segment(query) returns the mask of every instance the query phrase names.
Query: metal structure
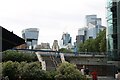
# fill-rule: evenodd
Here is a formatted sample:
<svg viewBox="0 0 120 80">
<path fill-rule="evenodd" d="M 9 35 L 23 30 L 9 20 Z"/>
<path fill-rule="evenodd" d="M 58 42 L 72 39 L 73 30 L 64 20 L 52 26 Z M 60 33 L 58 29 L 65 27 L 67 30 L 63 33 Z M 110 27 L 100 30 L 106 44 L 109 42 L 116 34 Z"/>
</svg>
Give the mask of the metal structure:
<svg viewBox="0 0 120 80">
<path fill-rule="evenodd" d="M 4 51 L 8 49 L 11 49 L 17 46 L 25 43 L 25 40 L 16 35 L 12 32 L 9 31 L 1 26 L 0 27 L 1 32 L 0 30 L 1 34 L 0 32 L 0 44 L 2 44 L 1 48 L 0 46 L 0 51 Z"/>
</svg>

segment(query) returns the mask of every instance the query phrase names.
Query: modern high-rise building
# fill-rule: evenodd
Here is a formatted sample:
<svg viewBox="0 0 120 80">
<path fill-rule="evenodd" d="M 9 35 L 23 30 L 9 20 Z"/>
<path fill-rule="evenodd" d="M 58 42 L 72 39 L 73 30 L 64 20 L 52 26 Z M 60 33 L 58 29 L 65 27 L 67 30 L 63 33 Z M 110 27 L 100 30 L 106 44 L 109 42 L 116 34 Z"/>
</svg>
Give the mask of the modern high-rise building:
<svg viewBox="0 0 120 80">
<path fill-rule="evenodd" d="M 91 23 L 90 22 L 87 30 L 86 39 L 90 39 L 91 38 L 95 39 L 96 38 L 98 33 L 99 33 L 100 29 L 101 28 L 98 29 L 97 25 L 95 25 Z"/>
<path fill-rule="evenodd" d="M 87 30 L 86 26 L 85 28 L 79 28 L 78 33 L 78 35 L 76 37 L 76 44 L 79 45 L 79 43 L 84 42 L 86 38 Z"/>
<path fill-rule="evenodd" d="M 107 36 L 106 34 L 107 38 L 107 45 L 108 59 L 110 61 L 118 61 L 119 63 L 119 67 L 120 65 L 120 0 L 107 0 Z"/>
<path fill-rule="evenodd" d="M 95 25 L 96 21 L 97 15 L 86 15 L 86 19 L 85 17 L 86 21 L 86 25 L 87 27 L 89 23 L 91 23 Z"/>
<path fill-rule="evenodd" d="M 83 28 L 79 28 L 78 31 L 78 35 L 86 35 L 87 28 L 85 27 Z"/>
<path fill-rule="evenodd" d="M 83 35 L 77 35 L 76 38 L 76 42 L 78 46 L 81 42 L 83 43 L 85 40 L 85 36 Z"/>
<path fill-rule="evenodd" d="M 70 34 L 66 33 L 63 33 L 62 37 L 63 43 L 64 47 L 65 46 L 72 43 L 72 37 L 71 39 Z"/>
<path fill-rule="evenodd" d="M 37 28 L 29 28 L 22 31 L 22 37 L 24 38 L 27 45 L 28 50 L 29 49 L 31 49 L 29 48 L 34 49 L 38 42 L 39 29 Z"/>
<path fill-rule="evenodd" d="M 72 49 L 73 48 L 72 43 L 72 36 L 71 38 L 70 34 L 66 33 L 63 33 L 62 38 L 60 41 L 60 48 Z"/>
<path fill-rule="evenodd" d="M 101 28 L 103 28 L 103 26 L 101 24 L 101 18 L 97 18 L 97 15 L 86 15 L 86 23 L 87 31 L 85 36 L 85 40 L 86 40 L 90 38 L 96 39 L 94 38 L 96 38 L 98 33 L 100 32 Z"/>
</svg>

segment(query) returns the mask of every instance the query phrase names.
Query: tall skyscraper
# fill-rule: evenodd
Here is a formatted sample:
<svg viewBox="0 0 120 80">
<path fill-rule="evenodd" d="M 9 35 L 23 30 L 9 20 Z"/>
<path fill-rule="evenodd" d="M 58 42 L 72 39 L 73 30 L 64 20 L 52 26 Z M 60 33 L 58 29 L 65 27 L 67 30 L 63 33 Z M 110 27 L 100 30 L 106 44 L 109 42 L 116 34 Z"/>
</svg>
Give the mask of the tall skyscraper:
<svg viewBox="0 0 120 80">
<path fill-rule="evenodd" d="M 103 28 L 103 26 L 101 24 L 101 18 L 97 18 L 97 15 L 86 15 L 86 24 L 87 30 L 85 39 L 87 40 L 87 39 L 91 38 L 95 39 L 96 38 L 98 33 L 100 32 L 101 28 Z"/>
<path fill-rule="evenodd" d="M 107 0 L 107 36 L 106 34 L 107 38 L 107 44 L 108 58 L 109 61 L 116 61 L 120 62 L 120 5 L 120 0 Z M 120 65 L 120 64 L 119 62 L 119 67 Z"/>
<path fill-rule="evenodd" d="M 76 42 L 78 46 L 80 44 L 78 43 L 84 42 L 86 37 L 87 28 L 86 27 L 84 28 L 79 28 L 78 33 L 78 35 L 76 37 Z"/>
<path fill-rule="evenodd" d="M 91 23 L 95 25 L 96 23 L 97 15 L 86 15 L 86 25 L 87 27 L 89 23 Z"/>
<path fill-rule="evenodd" d="M 27 48 L 30 48 L 31 46 L 31 49 L 35 48 L 35 46 L 36 46 L 38 41 L 39 29 L 37 28 L 29 28 L 22 31 L 22 36 L 25 40 L 27 45 Z"/>
<path fill-rule="evenodd" d="M 62 38 L 64 47 L 65 46 L 69 44 L 71 44 L 72 40 L 71 42 L 72 37 L 71 39 L 70 34 L 67 33 L 63 33 Z"/>
</svg>

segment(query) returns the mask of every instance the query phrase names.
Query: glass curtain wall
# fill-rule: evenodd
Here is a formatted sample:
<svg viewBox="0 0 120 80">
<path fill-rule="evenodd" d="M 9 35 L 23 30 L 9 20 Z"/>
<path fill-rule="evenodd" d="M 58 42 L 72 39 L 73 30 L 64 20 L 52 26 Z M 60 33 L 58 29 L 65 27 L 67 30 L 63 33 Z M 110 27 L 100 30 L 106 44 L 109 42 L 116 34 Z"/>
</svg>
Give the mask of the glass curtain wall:
<svg viewBox="0 0 120 80">
<path fill-rule="evenodd" d="M 118 15 L 120 7 L 119 9 L 118 7 L 119 4 L 118 1 L 112 0 L 108 0 L 107 3 L 107 44 L 108 58 L 110 61 L 116 61 L 120 60 L 120 47 L 119 49 L 120 45 L 120 35 L 119 37 L 120 33 L 119 35 L 120 31 L 120 24 L 119 26 L 120 20 L 118 19 L 119 17 L 119 13 Z"/>
</svg>

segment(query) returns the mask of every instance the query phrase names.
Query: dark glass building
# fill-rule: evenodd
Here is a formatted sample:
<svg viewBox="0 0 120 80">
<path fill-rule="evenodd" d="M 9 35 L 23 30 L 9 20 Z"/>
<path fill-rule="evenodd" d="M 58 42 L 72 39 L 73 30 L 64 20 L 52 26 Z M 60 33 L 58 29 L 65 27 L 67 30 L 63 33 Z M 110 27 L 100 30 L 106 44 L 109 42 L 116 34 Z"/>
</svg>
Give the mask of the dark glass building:
<svg viewBox="0 0 120 80">
<path fill-rule="evenodd" d="M 107 44 L 108 58 L 109 61 L 119 61 L 120 63 L 120 0 L 107 0 Z"/>
</svg>

